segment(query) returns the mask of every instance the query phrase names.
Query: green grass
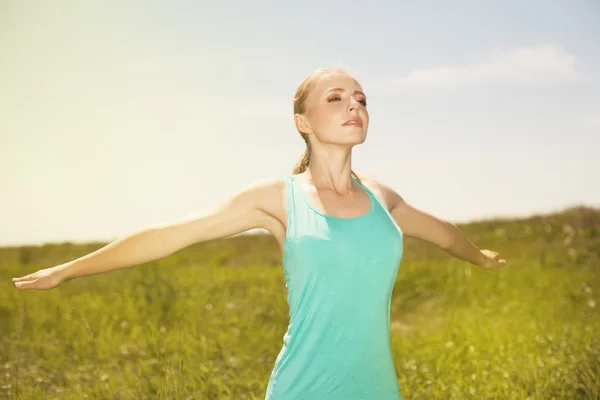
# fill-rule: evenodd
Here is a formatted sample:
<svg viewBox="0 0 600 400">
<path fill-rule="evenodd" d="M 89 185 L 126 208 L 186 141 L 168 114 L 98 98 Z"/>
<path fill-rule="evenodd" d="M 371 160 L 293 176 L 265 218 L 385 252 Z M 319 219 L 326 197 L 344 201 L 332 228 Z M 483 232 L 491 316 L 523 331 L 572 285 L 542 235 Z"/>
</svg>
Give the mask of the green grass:
<svg viewBox="0 0 600 400">
<path fill-rule="evenodd" d="M 49 291 L 17 291 L 9 279 L 75 258 L 101 247 L 103 243 L 82 245 L 64 244 L 0 249 L 0 397 L 8 399 L 263 399 L 268 378 L 281 345 L 288 321 L 285 286 L 277 245 L 270 236 L 242 236 L 194 245 L 162 260 L 114 272 L 77 279 Z M 501 270 L 485 271 L 454 258 L 429 244 L 406 238 L 405 252 L 392 299 L 392 346 L 403 399 L 600 399 L 600 210 L 577 208 L 554 214 L 514 220 L 489 220 L 460 226 L 479 247 L 496 250 L 511 263 Z"/>
</svg>

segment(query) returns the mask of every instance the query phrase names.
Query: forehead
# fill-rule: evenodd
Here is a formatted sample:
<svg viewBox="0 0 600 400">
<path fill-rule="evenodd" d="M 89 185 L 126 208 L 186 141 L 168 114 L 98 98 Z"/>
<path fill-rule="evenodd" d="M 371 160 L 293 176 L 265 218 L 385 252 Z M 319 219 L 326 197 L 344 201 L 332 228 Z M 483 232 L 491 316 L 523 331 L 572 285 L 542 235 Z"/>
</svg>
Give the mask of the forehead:
<svg viewBox="0 0 600 400">
<path fill-rule="evenodd" d="M 357 90 L 361 90 L 361 87 L 358 83 L 353 77 L 341 72 L 330 72 L 322 76 L 315 84 L 314 90 L 315 94 L 319 95 L 331 88 L 343 88 L 350 91 Z"/>
</svg>

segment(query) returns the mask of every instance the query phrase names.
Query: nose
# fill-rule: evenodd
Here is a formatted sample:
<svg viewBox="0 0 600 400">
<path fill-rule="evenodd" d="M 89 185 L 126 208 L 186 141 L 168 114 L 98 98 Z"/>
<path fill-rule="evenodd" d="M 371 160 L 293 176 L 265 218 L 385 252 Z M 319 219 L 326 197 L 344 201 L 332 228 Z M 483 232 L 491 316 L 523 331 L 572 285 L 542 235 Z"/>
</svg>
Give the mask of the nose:
<svg viewBox="0 0 600 400">
<path fill-rule="evenodd" d="M 349 107 L 349 111 L 351 111 L 355 110 L 359 108 L 360 104 L 355 98 L 354 96 L 350 96 Z"/>
</svg>

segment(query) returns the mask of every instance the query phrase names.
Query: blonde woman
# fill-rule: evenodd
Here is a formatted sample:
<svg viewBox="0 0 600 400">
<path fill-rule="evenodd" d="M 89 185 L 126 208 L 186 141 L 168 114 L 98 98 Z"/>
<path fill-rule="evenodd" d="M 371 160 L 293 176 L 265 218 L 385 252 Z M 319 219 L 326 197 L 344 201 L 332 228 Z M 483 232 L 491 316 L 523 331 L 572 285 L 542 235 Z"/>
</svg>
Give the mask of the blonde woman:
<svg viewBox="0 0 600 400">
<path fill-rule="evenodd" d="M 71 279 L 137 265 L 168 256 L 192 244 L 221 238 L 261 227 L 275 236 L 282 252 L 290 316 L 289 324 L 266 389 L 266 400 L 326 399 L 331 400 L 401 400 L 390 341 L 390 304 L 392 291 L 403 254 L 403 236 L 415 237 L 437 245 L 453 256 L 486 269 L 497 268 L 505 265 L 496 252 L 478 249 L 455 225 L 411 206 L 391 187 L 375 180 L 358 178 L 351 165 L 352 148 L 365 141 L 369 123 L 366 96 L 356 79 L 343 70 L 321 70 L 312 73 L 298 88 L 294 100 L 294 122 L 307 148 L 290 175 L 259 182 L 243 190 L 210 213 L 183 221 L 145 229 L 125 237 L 81 258 L 12 280 L 18 289 L 51 289 Z"/>
</svg>

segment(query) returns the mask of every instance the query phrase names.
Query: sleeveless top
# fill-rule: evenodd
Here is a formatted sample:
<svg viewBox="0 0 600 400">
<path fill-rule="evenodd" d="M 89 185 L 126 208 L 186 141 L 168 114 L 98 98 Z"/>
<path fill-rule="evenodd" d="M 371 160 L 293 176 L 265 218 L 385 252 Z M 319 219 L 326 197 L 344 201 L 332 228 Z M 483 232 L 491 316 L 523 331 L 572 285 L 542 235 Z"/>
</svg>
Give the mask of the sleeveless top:
<svg viewBox="0 0 600 400">
<path fill-rule="evenodd" d="M 284 246 L 283 264 L 289 310 L 289 324 L 268 383 L 265 400 L 401 400 L 390 340 L 390 308 L 392 292 L 403 253 L 403 234 L 386 207 L 369 189 L 352 178 L 367 194 L 371 203 L 370 211 L 352 219 L 334 217 L 314 209 L 295 175 L 286 175 L 287 228 Z"/>
</svg>

